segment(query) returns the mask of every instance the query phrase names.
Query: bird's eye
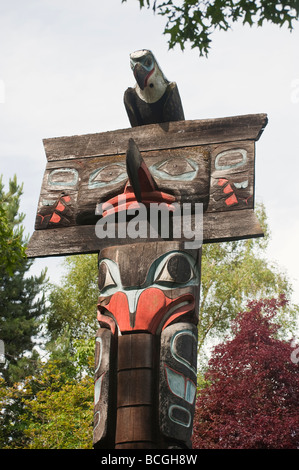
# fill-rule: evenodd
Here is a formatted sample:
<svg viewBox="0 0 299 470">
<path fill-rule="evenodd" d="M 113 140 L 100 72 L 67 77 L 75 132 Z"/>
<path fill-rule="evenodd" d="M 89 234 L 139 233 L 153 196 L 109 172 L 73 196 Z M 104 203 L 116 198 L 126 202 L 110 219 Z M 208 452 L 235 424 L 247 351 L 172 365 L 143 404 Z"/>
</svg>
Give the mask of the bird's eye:
<svg viewBox="0 0 299 470">
<path fill-rule="evenodd" d="M 144 64 L 146 67 L 150 67 L 152 64 L 152 59 L 151 58 L 147 58 L 144 63 Z"/>
<path fill-rule="evenodd" d="M 194 276 L 193 270 L 188 260 L 184 255 L 179 254 L 175 254 L 169 258 L 158 273 L 158 274 L 155 278 L 155 282 L 165 284 L 173 283 L 178 284 L 184 284 L 191 280 Z"/>
</svg>

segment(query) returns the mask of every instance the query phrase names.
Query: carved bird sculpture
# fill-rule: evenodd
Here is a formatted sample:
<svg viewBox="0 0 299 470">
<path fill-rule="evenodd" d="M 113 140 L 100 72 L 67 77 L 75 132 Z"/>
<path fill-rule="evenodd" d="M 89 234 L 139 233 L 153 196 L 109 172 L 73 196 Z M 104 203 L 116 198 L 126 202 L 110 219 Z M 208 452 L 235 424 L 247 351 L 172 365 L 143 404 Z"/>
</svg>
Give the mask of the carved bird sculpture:
<svg viewBox="0 0 299 470">
<path fill-rule="evenodd" d="M 136 80 L 136 84 L 134 88 L 129 87 L 124 94 L 124 102 L 130 123 L 132 127 L 143 125 L 174 121 L 184 120 L 184 114 L 178 88 L 175 82 L 170 82 L 166 79 L 153 54 L 150 50 L 143 49 L 130 54 L 130 64 Z"/>
</svg>

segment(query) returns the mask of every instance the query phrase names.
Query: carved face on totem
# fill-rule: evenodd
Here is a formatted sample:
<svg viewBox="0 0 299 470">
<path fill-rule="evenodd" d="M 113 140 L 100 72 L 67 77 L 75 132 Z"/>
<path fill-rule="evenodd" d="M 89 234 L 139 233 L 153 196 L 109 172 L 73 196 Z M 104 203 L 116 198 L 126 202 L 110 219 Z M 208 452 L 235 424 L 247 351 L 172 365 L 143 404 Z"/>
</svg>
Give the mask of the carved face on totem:
<svg viewBox="0 0 299 470">
<path fill-rule="evenodd" d="M 182 318 L 186 318 L 193 323 L 197 322 L 199 295 L 198 290 L 200 275 L 199 269 L 198 250 L 182 250 L 180 243 L 170 242 L 165 245 L 163 244 L 149 243 L 145 245 L 130 245 L 122 247 L 110 248 L 102 251 L 99 260 L 99 282 L 100 294 L 98 306 L 98 319 L 100 323 L 121 334 L 130 332 L 145 331 L 154 334 L 158 333 L 169 324 Z M 109 252 L 109 257 L 105 255 Z"/>
<path fill-rule="evenodd" d="M 125 448 L 127 441 L 134 441 L 134 447 L 145 444 L 162 447 L 190 447 L 196 392 L 197 328 L 200 276 L 200 250 L 182 250 L 182 244 L 176 242 L 129 245 L 104 249 L 99 256 L 99 279 L 100 295 L 98 303 L 98 319 L 101 327 L 97 334 L 98 349 L 108 335 L 116 345 L 108 363 L 103 362 L 103 368 L 97 362 L 96 384 L 101 384 L 100 388 L 102 397 L 97 392 L 95 439 L 99 442 L 100 430 L 105 428 L 103 414 L 109 394 L 113 395 L 111 384 L 108 392 L 108 374 L 113 368 L 117 374 L 116 407 L 116 448 Z M 134 412 L 134 423 L 142 422 L 142 427 L 137 431 L 125 426 Z M 102 353 L 98 353 L 96 358 L 105 357 Z M 102 425 L 100 419 L 100 410 L 102 410 Z M 109 424 L 105 424 L 108 430 L 105 435 L 109 433 Z"/>
</svg>

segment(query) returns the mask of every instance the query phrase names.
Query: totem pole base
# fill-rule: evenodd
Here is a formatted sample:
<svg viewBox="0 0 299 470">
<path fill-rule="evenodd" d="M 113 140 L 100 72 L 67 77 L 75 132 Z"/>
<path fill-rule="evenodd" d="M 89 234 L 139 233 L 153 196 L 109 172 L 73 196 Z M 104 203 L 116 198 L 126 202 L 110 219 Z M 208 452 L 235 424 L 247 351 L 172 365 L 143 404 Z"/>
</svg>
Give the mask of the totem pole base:
<svg viewBox="0 0 299 470">
<path fill-rule="evenodd" d="M 117 411 L 115 445 L 115 449 L 136 449 L 140 448 L 149 449 L 158 448 L 157 437 L 157 424 L 153 418 L 155 414 L 156 383 L 154 375 L 154 359 L 156 340 L 154 335 L 147 333 L 137 333 L 133 334 L 127 334 L 119 337 L 118 342 L 117 393 Z"/>
<path fill-rule="evenodd" d="M 94 447 L 105 449 L 190 449 L 196 393 L 197 365 L 197 325 L 199 298 L 201 250 L 184 250 L 181 243 L 171 242 L 166 244 L 149 243 L 145 246 L 135 245 L 108 248 L 102 251 L 99 258 L 99 285 L 101 293 L 98 305 L 98 318 L 101 328 L 97 331 L 96 344 L 95 379 L 95 406 Z M 133 269 L 127 262 L 134 259 L 142 259 L 142 263 Z"/>
</svg>

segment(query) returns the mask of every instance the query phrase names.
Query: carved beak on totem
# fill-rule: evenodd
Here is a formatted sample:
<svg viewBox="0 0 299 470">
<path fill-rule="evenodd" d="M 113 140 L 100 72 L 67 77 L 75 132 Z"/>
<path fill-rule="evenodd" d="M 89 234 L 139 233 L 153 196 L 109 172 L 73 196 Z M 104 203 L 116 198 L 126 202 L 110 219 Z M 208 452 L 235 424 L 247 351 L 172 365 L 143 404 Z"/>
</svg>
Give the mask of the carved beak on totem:
<svg viewBox="0 0 299 470">
<path fill-rule="evenodd" d="M 137 210 L 139 206 L 138 203 L 142 203 L 147 207 L 152 203 L 165 203 L 169 211 L 173 211 L 174 207 L 170 204 L 175 203 L 176 199 L 173 195 L 158 190 L 157 186 L 146 164 L 143 159 L 139 150 L 134 140 L 130 137 L 126 158 L 126 164 L 129 180 L 126 185 L 123 193 L 110 199 L 102 204 L 103 217 L 128 209 L 128 207 L 133 208 L 132 203 Z"/>
<path fill-rule="evenodd" d="M 116 323 L 121 332 L 145 331 L 154 334 L 163 329 L 177 318 L 189 314 L 194 311 L 195 305 L 194 295 L 187 293 L 179 296 L 173 299 L 167 297 L 166 293 L 159 289 L 154 287 L 150 287 L 144 290 L 131 290 L 127 293 L 121 292 L 117 292 L 109 298 L 99 299 L 97 318 L 99 322 L 108 327 L 115 333 L 116 327 Z M 135 294 L 135 300 L 131 300 Z"/>
<path fill-rule="evenodd" d="M 147 82 L 150 75 L 153 73 L 154 69 L 154 68 L 151 70 L 150 71 L 143 67 L 141 63 L 138 62 L 135 66 L 133 70 L 134 76 L 136 80 L 137 83 L 141 89 L 142 91 L 147 86 Z"/>
</svg>

